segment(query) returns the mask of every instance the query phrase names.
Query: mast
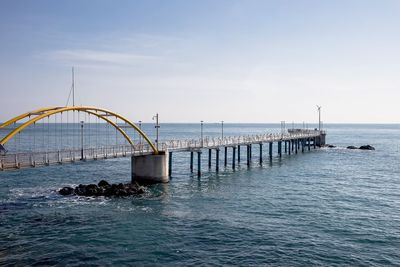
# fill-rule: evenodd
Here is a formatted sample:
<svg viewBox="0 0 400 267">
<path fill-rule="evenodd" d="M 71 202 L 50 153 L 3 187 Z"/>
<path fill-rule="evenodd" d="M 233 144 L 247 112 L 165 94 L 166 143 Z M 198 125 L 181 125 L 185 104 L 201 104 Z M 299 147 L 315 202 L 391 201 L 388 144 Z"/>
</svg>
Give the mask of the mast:
<svg viewBox="0 0 400 267">
<path fill-rule="evenodd" d="M 73 102 L 73 106 L 75 106 L 75 97 L 74 90 L 75 92 L 75 88 L 74 84 L 75 86 L 74 77 L 74 67 L 72 67 L 72 92 Z"/>
</svg>

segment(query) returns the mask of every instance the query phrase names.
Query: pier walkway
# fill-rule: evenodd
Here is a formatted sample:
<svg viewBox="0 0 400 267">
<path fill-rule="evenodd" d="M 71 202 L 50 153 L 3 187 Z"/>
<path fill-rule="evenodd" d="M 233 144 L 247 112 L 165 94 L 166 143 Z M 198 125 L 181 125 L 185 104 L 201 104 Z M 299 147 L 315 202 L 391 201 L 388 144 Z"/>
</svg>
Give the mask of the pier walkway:
<svg viewBox="0 0 400 267">
<path fill-rule="evenodd" d="M 235 169 L 236 163 L 241 161 L 241 147 L 246 147 L 246 165 L 250 165 L 253 154 L 252 145 L 259 145 L 259 161 L 263 162 L 263 145 L 268 143 L 269 159 L 273 157 L 273 144 L 277 144 L 276 155 L 282 157 L 282 153 L 295 154 L 324 145 L 326 133 L 320 130 L 298 129 L 293 129 L 277 134 L 267 133 L 255 135 L 224 137 L 219 138 L 203 137 L 199 139 L 158 141 L 158 113 L 156 117 L 156 138 L 153 142 L 142 130 L 141 124 L 137 125 L 126 118 L 112 111 L 100 108 L 87 106 L 68 106 L 44 108 L 21 114 L 1 124 L 0 129 L 2 134 L 0 142 L 0 171 L 61 164 L 111 158 L 132 157 L 132 179 L 138 178 L 160 182 L 167 182 L 172 172 L 172 161 L 173 153 L 184 152 L 190 152 L 190 169 L 193 173 L 194 165 L 194 154 L 197 154 L 197 173 L 201 176 L 201 156 L 204 151 L 208 151 L 208 168 L 212 167 L 213 152 L 215 152 L 215 171 L 219 172 L 220 156 L 220 151 L 224 150 L 223 161 L 225 167 L 228 163 L 228 154 L 231 150 L 232 168 Z M 8 144 L 13 143 L 17 146 L 21 139 L 21 133 L 25 133 L 27 137 L 25 142 L 11 152 L 7 151 Z M 100 130 L 104 125 L 115 130 L 115 137 L 110 138 L 110 131 Z M 105 134 L 106 145 L 98 143 L 97 140 L 101 134 Z M 51 150 L 49 144 L 63 148 Z M 38 139 L 44 146 L 37 148 Z M 139 138 L 139 142 L 135 142 L 135 133 Z M 107 142 L 111 139 L 115 139 L 115 144 Z M 123 144 L 117 142 L 122 138 Z M 50 127 L 50 117 L 53 121 Z"/>
</svg>

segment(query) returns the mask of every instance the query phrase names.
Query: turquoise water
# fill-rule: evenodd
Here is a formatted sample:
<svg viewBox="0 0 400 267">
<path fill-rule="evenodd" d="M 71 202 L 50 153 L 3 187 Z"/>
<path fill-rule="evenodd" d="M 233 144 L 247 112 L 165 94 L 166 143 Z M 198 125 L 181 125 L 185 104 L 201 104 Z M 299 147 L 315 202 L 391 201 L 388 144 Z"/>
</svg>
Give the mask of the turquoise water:
<svg viewBox="0 0 400 267">
<path fill-rule="evenodd" d="M 400 150 L 400 125 L 326 125 L 329 143 L 337 145 L 336 149 L 321 149 L 296 155 L 284 155 L 281 160 L 275 156 L 271 162 L 266 160 L 268 151 L 264 149 L 264 162 L 261 166 L 258 161 L 258 148 L 254 145 L 252 166 L 247 169 L 244 152 L 240 166 L 232 172 L 231 160 L 225 170 L 221 156 L 220 174 L 208 170 L 206 153 L 203 153 L 203 176 L 199 178 L 189 172 L 189 153 L 173 153 L 173 176 L 170 183 L 147 187 L 145 196 L 121 199 L 62 197 L 55 192 L 59 187 L 96 182 L 104 178 L 111 182 L 126 182 L 130 180 L 130 159 L 115 159 L 23 170 L 16 172 L 0 172 L 0 265 L 133 265 L 137 266 L 246 265 L 255 266 L 266 265 L 303 266 L 315 265 L 348 266 L 375 266 L 400 265 Z M 163 139 L 199 137 L 199 126 L 194 124 L 166 124 L 161 127 Z M 245 124 L 241 125 L 229 124 L 225 126 L 225 135 L 279 131 L 279 125 Z M 345 150 L 344 146 L 372 144 L 376 151 Z M 220 124 L 205 125 L 205 135 L 219 135 Z"/>
</svg>

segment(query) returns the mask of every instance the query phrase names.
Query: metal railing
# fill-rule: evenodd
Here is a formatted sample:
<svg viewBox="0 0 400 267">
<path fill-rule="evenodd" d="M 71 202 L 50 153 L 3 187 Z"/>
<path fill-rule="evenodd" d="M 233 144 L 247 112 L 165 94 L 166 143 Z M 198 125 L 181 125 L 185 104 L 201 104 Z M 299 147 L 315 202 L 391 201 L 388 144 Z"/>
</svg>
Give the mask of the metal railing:
<svg viewBox="0 0 400 267">
<path fill-rule="evenodd" d="M 27 152 L 11 153 L 0 155 L 0 170 L 15 169 L 58 164 L 80 161 L 113 158 L 123 157 L 136 155 L 149 154 L 153 152 L 149 144 L 141 143 L 143 144 L 105 146 L 94 148 L 89 148 L 81 149 L 75 148 L 62 150 L 38 152 L 34 151 Z M 274 142 L 297 139 L 313 138 L 320 136 L 323 132 L 312 130 L 304 130 L 300 132 L 281 134 L 264 134 L 254 135 L 212 138 L 208 137 L 201 139 L 173 140 L 167 141 L 159 144 L 161 149 L 165 151 L 189 151 L 199 149 L 214 148 L 226 146 L 232 146 Z"/>
</svg>

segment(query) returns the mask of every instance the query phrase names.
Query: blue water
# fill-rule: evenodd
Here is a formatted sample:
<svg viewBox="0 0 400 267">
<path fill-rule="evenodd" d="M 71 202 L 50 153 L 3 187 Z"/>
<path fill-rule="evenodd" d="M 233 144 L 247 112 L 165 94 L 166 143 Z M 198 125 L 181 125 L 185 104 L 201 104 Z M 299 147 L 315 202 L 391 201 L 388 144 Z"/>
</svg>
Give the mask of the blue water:
<svg viewBox="0 0 400 267">
<path fill-rule="evenodd" d="M 281 160 L 275 155 L 272 162 L 266 161 L 268 151 L 264 148 L 264 163 L 259 165 L 257 145 L 253 149 L 252 167 L 247 168 L 244 153 L 239 167 L 233 172 L 230 160 L 226 170 L 221 157 L 221 171 L 218 175 L 208 169 L 206 156 L 203 152 L 203 174 L 201 179 L 189 172 L 189 153 L 173 153 L 173 176 L 169 184 L 161 184 L 147 187 L 145 196 L 119 199 L 61 197 L 55 192 L 59 187 L 96 182 L 104 178 L 111 182 L 126 182 L 130 180 L 130 159 L 115 159 L 54 166 L 10 172 L 0 172 L 0 265 L 123 265 L 146 266 L 235 265 L 248 266 L 270 265 L 291 266 L 377 266 L 400 265 L 400 141 L 400 125 L 326 125 L 329 143 L 337 145 L 335 149 L 321 149 L 296 155 L 284 155 Z M 199 125 L 166 124 L 161 127 L 163 139 L 199 137 Z M 226 135 L 275 131 L 279 131 L 279 125 L 242 125 L 226 124 L 225 129 Z M 345 145 L 374 145 L 375 151 L 345 150 Z M 220 124 L 205 125 L 205 135 L 220 135 Z"/>
</svg>

